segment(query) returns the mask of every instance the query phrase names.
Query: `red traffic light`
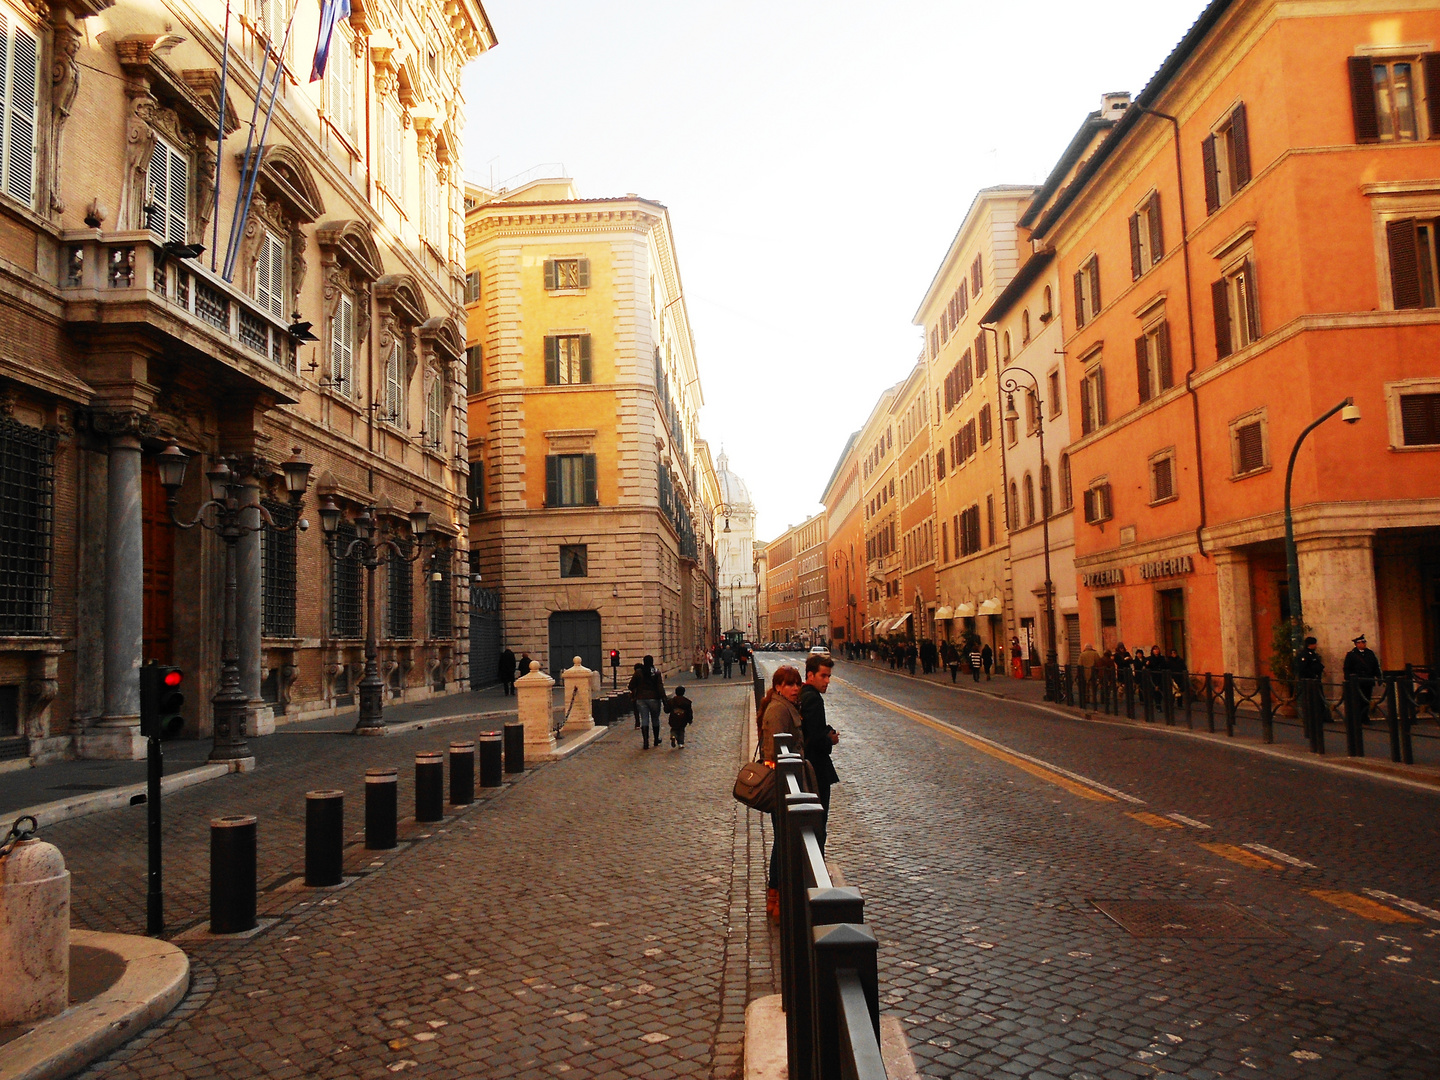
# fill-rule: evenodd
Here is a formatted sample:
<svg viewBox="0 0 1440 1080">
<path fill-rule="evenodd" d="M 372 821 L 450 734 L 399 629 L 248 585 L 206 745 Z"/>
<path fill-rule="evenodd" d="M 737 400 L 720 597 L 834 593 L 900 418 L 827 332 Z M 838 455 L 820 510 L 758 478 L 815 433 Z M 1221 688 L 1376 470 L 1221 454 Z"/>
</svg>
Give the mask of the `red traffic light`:
<svg viewBox="0 0 1440 1080">
<path fill-rule="evenodd" d="M 171 669 L 164 676 L 163 680 L 165 685 L 171 687 L 179 686 L 182 681 L 183 675 L 179 670 Z"/>
</svg>

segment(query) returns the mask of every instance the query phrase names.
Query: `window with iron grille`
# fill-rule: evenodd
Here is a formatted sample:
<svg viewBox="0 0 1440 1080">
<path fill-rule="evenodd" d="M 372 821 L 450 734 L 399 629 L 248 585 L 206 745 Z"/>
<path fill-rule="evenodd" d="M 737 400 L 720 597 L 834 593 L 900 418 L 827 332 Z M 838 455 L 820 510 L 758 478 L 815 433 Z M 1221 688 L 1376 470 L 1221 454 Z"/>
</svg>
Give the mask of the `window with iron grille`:
<svg viewBox="0 0 1440 1080">
<path fill-rule="evenodd" d="M 362 637 L 361 596 L 361 578 L 362 566 L 358 553 L 345 558 L 339 557 L 358 536 L 353 525 L 342 522 L 335 530 L 332 559 L 331 624 L 333 637 L 354 639 Z"/>
<path fill-rule="evenodd" d="M 50 432 L 0 418 L 0 635 L 43 635 L 49 631 L 54 484 L 53 475 L 55 436 Z"/>
<path fill-rule="evenodd" d="M 405 639 L 413 637 L 413 565 L 408 558 L 411 553 L 411 541 L 405 537 L 396 537 L 395 542 L 402 552 L 389 551 L 387 559 L 386 635 L 393 639 Z"/>
<path fill-rule="evenodd" d="M 430 637 L 435 638 L 453 638 L 452 571 L 453 552 L 449 547 L 437 549 L 432 558 L 430 568 L 429 597 Z"/>
<path fill-rule="evenodd" d="M 265 528 L 261 534 L 262 604 L 262 634 L 267 637 L 292 638 L 296 636 L 296 532 Z M 290 526 L 295 522 L 296 511 L 290 504 L 274 500 L 264 500 L 263 505 L 278 526 Z"/>
</svg>

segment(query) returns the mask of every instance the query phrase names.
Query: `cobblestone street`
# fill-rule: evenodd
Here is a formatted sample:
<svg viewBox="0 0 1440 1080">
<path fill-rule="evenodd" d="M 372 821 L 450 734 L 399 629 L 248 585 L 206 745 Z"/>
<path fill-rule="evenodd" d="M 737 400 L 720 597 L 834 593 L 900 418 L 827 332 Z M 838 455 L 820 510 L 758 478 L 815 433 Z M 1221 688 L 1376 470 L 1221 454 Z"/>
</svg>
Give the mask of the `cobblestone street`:
<svg viewBox="0 0 1440 1080">
<path fill-rule="evenodd" d="M 841 732 L 827 856 L 865 896 L 867 917 L 880 940 L 882 1010 L 902 1016 L 920 1072 L 929 1076 L 1066 1078 L 1122 1077 L 1435 1077 L 1440 1037 L 1440 893 L 1433 874 L 1437 849 L 1435 794 L 1134 728 L 1074 720 L 841 662 L 827 702 L 829 720 Z M 1134 937 L 1099 909 L 1095 901 L 1226 902 L 1227 923 L 1203 938 L 1180 936 L 1173 924 L 1196 914 L 1171 907 L 1153 937 Z"/>
<path fill-rule="evenodd" d="M 193 963 L 193 990 L 173 1016 L 83 1074 L 88 1077 L 372 1077 L 415 1070 L 417 1075 L 511 1077 L 738 1076 L 747 990 L 746 921 L 749 871 L 762 865 L 757 835 L 728 794 L 742 745 L 744 688 L 696 684 L 696 721 L 687 748 L 642 751 L 628 720 L 571 758 L 544 766 L 435 826 L 402 825 L 399 850 L 367 853 L 358 840 L 347 850 L 346 870 L 359 878 L 337 890 L 306 890 L 296 879 L 303 867 L 303 791 L 331 785 L 346 788 L 351 835 L 360 836 L 363 768 L 381 763 L 401 766 L 401 816 L 413 811 L 412 755 L 491 725 L 459 724 L 379 740 L 281 734 L 259 741 L 260 769 L 183 791 L 166 802 L 167 909 L 172 933 L 203 922 L 208 898 L 207 820 L 218 813 L 254 812 L 260 817 L 260 933 L 246 940 L 181 940 Z M 45 831 L 73 868 L 76 926 L 139 932 L 144 923 L 144 810 L 137 807 L 74 820 Z"/>
</svg>

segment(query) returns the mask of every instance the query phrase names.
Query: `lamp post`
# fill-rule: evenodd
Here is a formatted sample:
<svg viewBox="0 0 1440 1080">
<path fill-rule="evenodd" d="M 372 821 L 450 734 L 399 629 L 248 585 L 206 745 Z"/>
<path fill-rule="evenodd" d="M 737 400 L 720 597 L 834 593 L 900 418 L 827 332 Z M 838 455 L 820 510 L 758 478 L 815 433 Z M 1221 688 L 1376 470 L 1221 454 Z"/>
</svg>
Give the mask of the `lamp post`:
<svg viewBox="0 0 1440 1080">
<path fill-rule="evenodd" d="M 1354 405 L 1352 397 L 1347 397 L 1306 426 L 1296 440 L 1289 457 L 1284 488 L 1284 513 L 1289 603 L 1291 628 L 1292 678 L 1296 670 L 1294 665 L 1303 648 L 1304 626 L 1301 604 L 1302 600 L 1299 578 L 1297 549 L 1295 544 L 1291 501 L 1293 471 L 1301 445 L 1311 432 L 1338 412 L 1344 422 L 1353 425 L 1361 419 L 1360 409 Z"/>
<path fill-rule="evenodd" d="M 1008 394 L 1004 420 L 1017 423 L 1019 418 L 1014 402 L 1015 391 L 1029 392 L 1029 388 L 1015 376 L 1017 372 L 1028 376 L 1034 386 L 1035 414 L 1041 464 L 1041 508 L 1046 626 L 1047 632 L 1045 701 L 1055 700 L 1058 680 L 1058 664 L 1054 602 L 1054 590 L 1051 573 L 1050 544 L 1048 520 L 1054 495 L 1045 479 L 1047 475 L 1044 442 L 1044 411 L 1039 392 L 1039 383 L 1035 375 L 1022 367 L 1011 365 L 999 381 L 999 389 Z"/>
<path fill-rule="evenodd" d="M 736 613 L 736 599 L 739 592 L 743 587 L 743 576 L 733 576 L 730 592 L 731 604 L 731 629 L 738 631 L 740 618 Z M 743 599 L 740 605 L 742 615 L 743 613 Z"/>
<path fill-rule="evenodd" d="M 375 569 L 391 555 L 413 565 L 427 545 L 430 512 L 423 509 L 418 501 L 408 515 L 411 533 L 418 541 L 408 556 L 397 541 L 387 518 L 382 517 L 374 504 L 365 508 L 355 520 L 356 538 L 345 544 L 342 550 L 336 548 L 336 535 L 343 513 L 332 497 L 327 497 L 320 507 L 321 524 L 327 546 L 336 560 L 341 561 L 357 555 L 366 572 L 366 616 L 365 667 L 359 686 L 359 715 L 353 734 L 369 735 L 384 734 L 383 705 L 384 684 L 378 673 L 377 654 L 377 610 L 375 588 Z"/>
<path fill-rule="evenodd" d="M 217 534 L 226 546 L 220 685 L 212 700 L 213 744 L 209 760 L 226 761 L 251 757 L 244 730 L 248 698 L 241 688 L 237 628 L 237 544 L 242 537 L 265 528 L 280 532 L 306 529 L 309 523 L 299 517 L 312 465 L 300 458 L 300 447 L 295 447 L 291 458 L 281 464 L 290 503 L 297 515 L 291 525 L 279 525 L 263 506 L 242 505 L 241 499 L 244 489 L 243 476 L 225 459 L 218 459 L 206 475 L 210 488 L 210 498 L 200 506 L 192 520 L 182 521 L 176 512 L 179 491 L 183 484 L 188 458 L 173 440 L 157 457 L 158 477 L 167 494 L 167 510 L 174 525 L 185 530 L 198 525 Z M 260 522 L 252 526 L 243 520 L 249 510 L 257 512 Z"/>
<path fill-rule="evenodd" d="M 839 568 L 843 562 L 845 577 L 845 591 L 847 600 L 846 615 L 846 632 L 847 646 L 853 645 L 853 613 L 855 605 L 855 600 L 851 587 L 851 571 L 850 560 L 846 552 L 837 549 L 832 557 L 832 564 Z"/>
</svg>

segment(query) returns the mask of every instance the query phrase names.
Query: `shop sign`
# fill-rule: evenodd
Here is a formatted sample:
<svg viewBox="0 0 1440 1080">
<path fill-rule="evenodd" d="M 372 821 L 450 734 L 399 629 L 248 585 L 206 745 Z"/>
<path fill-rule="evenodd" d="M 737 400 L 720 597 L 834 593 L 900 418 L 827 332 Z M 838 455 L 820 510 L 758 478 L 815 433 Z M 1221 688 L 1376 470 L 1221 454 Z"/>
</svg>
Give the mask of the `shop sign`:
<svg viewBox="0 0 1440 1080">
<path fill-rule="evenodd" d="M 1142 580 L 1152 580 L 1177 576 L 1193 573 L 1193 561 L 1191 556 L 1186 555 L 1142 564 L 1139 567 Z"/>
<path fill-rule="evenodd" d="M 1086 588 L 1102 588 L 1125 584 L 1124 568 L 1115 568 L 1083 574 L 1083 583 Z"/>
</svg>

